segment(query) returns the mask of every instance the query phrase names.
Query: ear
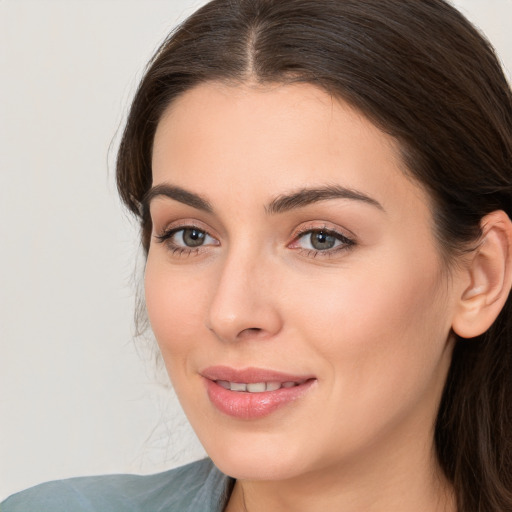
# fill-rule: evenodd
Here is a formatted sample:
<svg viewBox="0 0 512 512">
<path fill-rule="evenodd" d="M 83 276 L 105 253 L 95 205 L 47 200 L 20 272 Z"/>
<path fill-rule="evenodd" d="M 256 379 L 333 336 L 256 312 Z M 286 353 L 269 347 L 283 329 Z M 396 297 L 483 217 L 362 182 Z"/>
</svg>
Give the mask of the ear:
<svg viewBox="0 0 512 512">
<path fill-rule="evenodd" d="M 512 223 L 506 213 L 500 210 L 486 215 L 481 222 L 482 235 L 479 246 L 472 253 L 469 263 L 464 272 L 463 291 L 457 305 L 452 325 L 453 332 L 464 338 L 470 338 L 483 334 L 494 322 L 507 300 L 512 284 Z"/>
</svg>

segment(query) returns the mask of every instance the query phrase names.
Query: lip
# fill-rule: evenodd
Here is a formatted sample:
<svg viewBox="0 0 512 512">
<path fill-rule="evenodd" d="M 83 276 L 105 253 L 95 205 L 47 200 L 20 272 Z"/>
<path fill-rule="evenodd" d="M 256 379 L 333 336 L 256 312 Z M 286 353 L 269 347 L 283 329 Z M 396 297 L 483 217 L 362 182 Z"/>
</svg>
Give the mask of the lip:
<svg viewBox="0 0 512 512">
<path fill-rule="evenodd" d="M 214 381 L 221 380 L 232 382 L 238 382 L 253 383 L 274 381 L 277 382 L 300 382 L 315 378 L 313 375 L 294 375 L 282 372 L 252 367 L 241 369 L 236 369 L 226 366 L 212 366 L 201 371 L 200 374 L 207 379 Z"/>
<path fill-rule="evenodd" d="M 220 412 L 235 418 L 248 420 L 261 418 L 269 415 L 275 411 L 303 397 L 311 388 L 316 381 L 315 377 L 311 375 L 294 375 L 271 370 L 255 368 L 236 369 L 224 366 L 216 366 L 207 368 L 199 373 L 203 378 L 210 401 Z M 300 382 L 296 386 L 288 388 L 281 388 L 274 391 L 266 391 L 258 393 L 241 392 L 228 390 L 215 382 L 223 381 L 249 383 L 270 382 Z"/>
</svg>

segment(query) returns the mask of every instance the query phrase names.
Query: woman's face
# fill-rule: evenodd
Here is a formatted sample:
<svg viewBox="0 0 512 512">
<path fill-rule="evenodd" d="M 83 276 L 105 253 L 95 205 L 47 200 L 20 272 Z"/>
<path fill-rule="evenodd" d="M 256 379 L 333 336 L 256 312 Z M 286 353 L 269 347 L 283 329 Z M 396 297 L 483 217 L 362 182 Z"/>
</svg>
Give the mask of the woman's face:
<svg viewBox="0 0 512 512">
<path fill-rule="evenodd" d="M 431 449 L 433 425 L 451 355 L 450 329 L 455 307 L 457 279 L 444 270 L 434 236 L 427 194 L 403 174 L 396 144 L 358 112 L 311 85 L 235 86 L 208 83 L 186 93 L 171 105 L 159 124 L 154 141 L 152 190 L 149 199 L 153 230 L 144 280 L 149 318 L 175 389 L 192 426 L 219 469 L 237 478 L 280 479 L 374 461 L 396 459 L 407 453 L 419 459 Z"/>
</svg>

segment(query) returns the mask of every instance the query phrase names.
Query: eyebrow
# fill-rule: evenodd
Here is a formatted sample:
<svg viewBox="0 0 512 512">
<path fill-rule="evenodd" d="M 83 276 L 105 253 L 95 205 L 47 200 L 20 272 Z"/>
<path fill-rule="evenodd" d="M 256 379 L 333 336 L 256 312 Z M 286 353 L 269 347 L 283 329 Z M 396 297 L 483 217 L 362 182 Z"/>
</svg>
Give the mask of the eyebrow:
<svg viewBox="0 0 512 512">
<path fill-rule="evenodd" d="M 320 201 L 336 199 L 348 199 L 363 202 L 379 209 L 385 211 L 381 204 L 376 200 L 357 190 L 336 185 L 327 185 L 327 186 L 312 188 L 304 188 L 292 193 L 281 195 L 272 200 L 266 208 L 267 213 L 271 215 L 282 213 L 292 210 L 305 207 Z M 198 194 L 190 192 L 180 187 L 167 184 L 161 184 L 153 187 L 145 194 L 141 202 L 142 210 L 145 216 L 149 213 L 149 206 L 152 200 L 160 196 L 164 196 L 208 213 L 213 213 L 213 208 L 209 201 Z"/>
<path fill-rule="evenodd" d="M 268 205 L 266 209 L 268 214 L 276 214 L 304 207 L 314 203 L 326 200 L 339 199 L 348 199 L 363 202 L 379 209 L 385 211 L 381 204 L 376 200 L 357 190 L 336 185 L 329 185 L 316 188 L 304 188 L 290 194 L 281 195 L 275 199 Z"/>
<path fill-rule="evenodd" d="M 214 212 L 210 203 L 204 198 L 197 194 L 185 190 L 179 187 L 166 184 L 161 184 L 153 187 L 146 193 L 142 199 L 141 204 L 144 215 L 148 215 L 150 202 L 157 197 L 164 196 L 195 208 L 210 213 Z"/>
</svg>

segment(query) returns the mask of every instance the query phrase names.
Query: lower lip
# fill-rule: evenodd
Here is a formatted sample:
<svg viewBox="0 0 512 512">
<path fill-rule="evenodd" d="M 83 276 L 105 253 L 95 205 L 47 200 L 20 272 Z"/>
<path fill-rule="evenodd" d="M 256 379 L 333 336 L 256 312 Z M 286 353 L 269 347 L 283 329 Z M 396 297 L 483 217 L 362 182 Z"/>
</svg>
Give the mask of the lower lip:
<svg viewBox="0 0 512 512">
<path fill-rule="evenodd" d="M 276 410 L 301 398 L 312 386 L 316 379 L 311 379 L 299 385 L 289 388 L 281 388 L 277 390 L 258 393 L 241 392 L 231 391 L 226 389 L 219 385 L 214 381 L 208 379 L 204 379 L 206 383 L 208 396 L 213 405 L 221 412 L 232 417 L 246 420 L 261 418 L 269 415 Z"/>
</svg>

